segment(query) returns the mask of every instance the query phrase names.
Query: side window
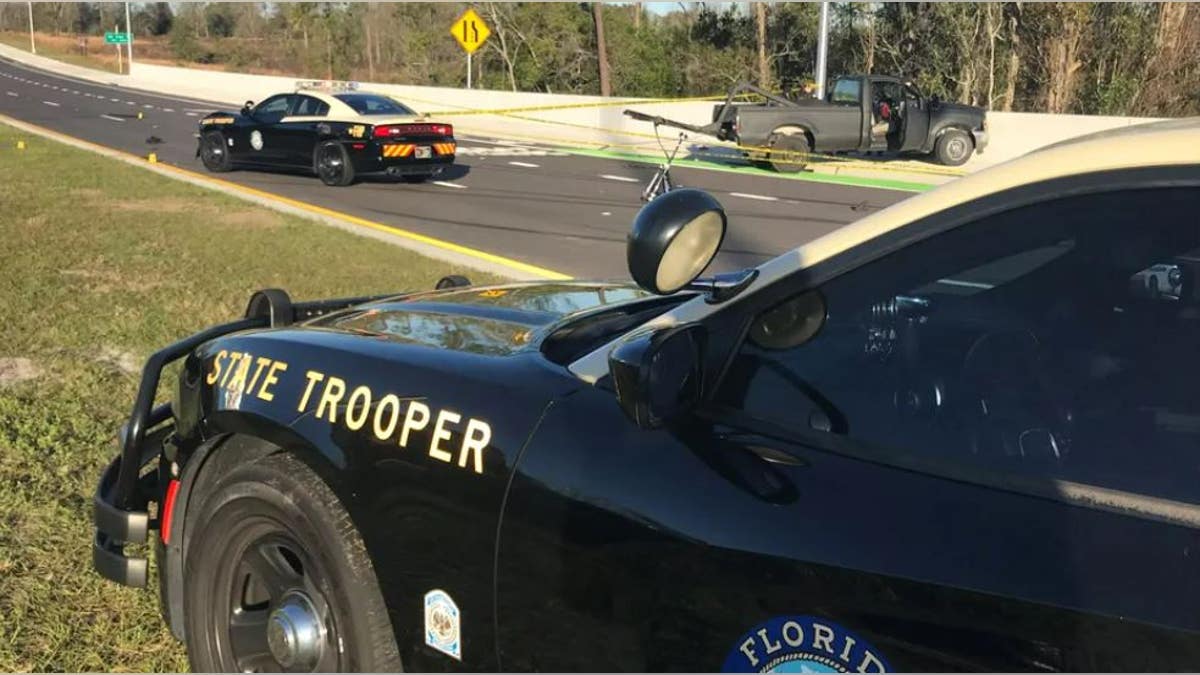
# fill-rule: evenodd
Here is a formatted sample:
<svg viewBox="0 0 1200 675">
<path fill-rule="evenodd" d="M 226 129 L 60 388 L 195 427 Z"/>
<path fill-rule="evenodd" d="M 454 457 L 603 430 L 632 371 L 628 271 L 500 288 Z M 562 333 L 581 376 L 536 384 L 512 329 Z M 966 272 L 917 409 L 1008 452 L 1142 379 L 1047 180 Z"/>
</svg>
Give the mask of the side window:
<svg viewBox="0 0 1200 675">
<path fill-rule="evenodd" d="M 277 121 L 286 116 L 291 105 L 293 97 L 292 95 L 279 95 L 267 99 L 257 106 L 254 110 L 255 119 L 265 122 L 270 122 Z"/>
<path fill-rule="evenodd" d="M 316 98 L 309 96 L 298 96 L 294 110 L 290 113 L 291 116 L 322 117 L 326 115 L 329 110 L 329 106 L 325 103 Z"/>
<path fill-rule="evenodd" d="M 830 94 L 831 103 L 859 105 L 861 100 L 861 81 L 853 79 L 840 79 L 835 82 L 834 87 Z"/>
<path fill-rule="evenodd" d="M 1000 214 L 928 239 L 837 277 L 819 289 L 820 303 L 809 301 L 805 311 L 780 311 L 814 292 L 799 295 L 763 313 L 752 327 L 717 392 L 717 401 L 752 418 L 808 434 L 818 431 L 844 435 L 865 453 L 904 453 L 911 458 L 943 460 L 984 471 L 1061 479 L 1200 504 L 1200 396 L 1196 396 L 1200 359 L 1200 219 L 1200 189 L 1173 188 L 1065 198 Z M 802 342 L 762 338 L 788 334 L 791 321 L 799 322 L 793 333 L 811 337 Z"/>
</svg>

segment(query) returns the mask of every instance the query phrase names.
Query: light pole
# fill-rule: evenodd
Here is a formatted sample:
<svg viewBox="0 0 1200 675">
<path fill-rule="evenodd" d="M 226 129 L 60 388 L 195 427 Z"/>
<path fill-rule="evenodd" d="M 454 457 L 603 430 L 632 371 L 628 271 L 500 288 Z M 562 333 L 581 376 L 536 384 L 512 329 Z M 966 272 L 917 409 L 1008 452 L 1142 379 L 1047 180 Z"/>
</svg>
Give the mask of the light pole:
<svg viewBox="0 0 1200 675">
<path fill-rule="evenodd" d="M 126 31 L 128 36 L 127 48 L 128 50 L 128 74 L 132 75 L 133 63 L 133 54 L 132 50 L 133 46 L 133 41 L 132 26 L 130 20 L 130 7 L 129 2 L 125 2 Z"/>
<path fill-rule="evenodd" d="M 28 5 L 29 29 L 30 33 L 31 53 L 36 54 L 36 46 L 34 38 L 33 8 L 33 3 L 29 0 Z"/>
<path fill-rule="evenodd" d="M 818 46 L 816 69 L 816 94 L 819 99 L 823 99 L 825 95 L 828 41 L 829 21 L 829 2 L 821 2 L 820 11 Z"/>
</svg>

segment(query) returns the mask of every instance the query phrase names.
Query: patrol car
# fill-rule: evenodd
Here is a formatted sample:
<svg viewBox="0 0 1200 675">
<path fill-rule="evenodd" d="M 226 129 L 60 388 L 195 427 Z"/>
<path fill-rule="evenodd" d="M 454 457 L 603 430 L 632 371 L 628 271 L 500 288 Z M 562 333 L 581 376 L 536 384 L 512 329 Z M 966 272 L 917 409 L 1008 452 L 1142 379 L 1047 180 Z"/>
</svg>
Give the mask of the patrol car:
<svg viewBox="0 0 1200 675">
<path fill-rule="evenodd" d="M 117 457 L 95 492 L 94 567 L 110 579 L 139 587 L 149 581 L 142 543 L 153 547 L 164 616 L 197 670 L 645 670 L 736 671 L 1179 670 L 1200 664 L 1200 427 L 1200 289 L 1184 268 L 1177 299 L 1133 291 L 1135 274 L 1200 247 L 1200 121 L 1138 126 L 1041 150 L 901 202 L 749 270 L 700 278 L 726 233 L 727 217 L 715 198 L 694 189 L 673 190 L 645 205 L 627 243 L 631 283 L 552 282 L 475 287 L 447 278 L 441 290 L 297 303 L 277 289 L 255 293 L 243 318 L 186 337 L 149 357 Z M 182 359 L 172 402 L 153 405 L 164 365 Z"/>
<path fill-rule="evenodd" d="M 440 173 L 455 161 L 456 143 L 452 125 L 431 120 L 388 96 L 359 90 L 357 83 L 317 81 L 298 82 L 294 92 L 274 95 L 256 104 L 248 100 L 240 112 L 214 112 L 199 120 L 197 155 L 210 172 L 223 172 L 240 167 L 312 171 L 328 186 L 345 186 L 366 175 L 396 176 L 410 182 L 421 182 Z"/>
</svg>

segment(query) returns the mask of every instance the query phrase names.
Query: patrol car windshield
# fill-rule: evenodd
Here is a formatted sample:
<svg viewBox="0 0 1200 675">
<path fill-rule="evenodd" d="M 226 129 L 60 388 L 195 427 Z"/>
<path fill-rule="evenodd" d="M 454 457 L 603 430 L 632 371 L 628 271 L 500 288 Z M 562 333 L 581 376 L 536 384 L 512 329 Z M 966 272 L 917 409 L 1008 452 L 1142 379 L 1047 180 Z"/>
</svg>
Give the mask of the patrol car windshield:
<svg viewBox="0 0 1200 675">
<path fill-rule="evenodd" d="M 349 106 L 361 115 L 416 115 L 414 111 L 395 101 L 383 96 L 367 94 L 340 94 L 335 97 Z"/>
</svg>

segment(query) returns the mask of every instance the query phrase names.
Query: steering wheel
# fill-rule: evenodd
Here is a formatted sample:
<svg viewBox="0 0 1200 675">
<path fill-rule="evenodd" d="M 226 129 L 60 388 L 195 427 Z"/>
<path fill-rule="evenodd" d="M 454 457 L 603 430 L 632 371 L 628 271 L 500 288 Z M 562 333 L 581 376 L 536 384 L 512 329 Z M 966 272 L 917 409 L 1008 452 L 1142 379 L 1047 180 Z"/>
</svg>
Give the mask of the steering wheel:
<svg viewBox="0 0 1200 675">
<path fill-rule="evenodd" d="M 972 453 L 997 458 L 1015 457 L 1025 461 L 1064 462 L 1070 449 L 1072 413 L 1042 379 L 1044 362 L 1042 345 L 1034 333 L 1026 329 L 987 332 L 976 338 L 964 357 L 959 379 L 963 392 L 957 406 Z"/>
</svg>

